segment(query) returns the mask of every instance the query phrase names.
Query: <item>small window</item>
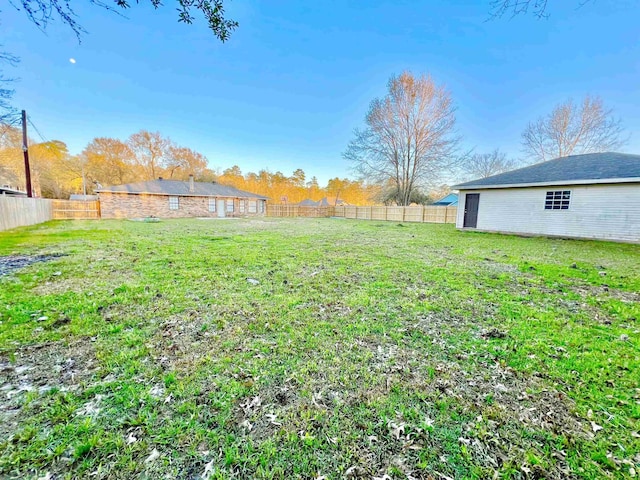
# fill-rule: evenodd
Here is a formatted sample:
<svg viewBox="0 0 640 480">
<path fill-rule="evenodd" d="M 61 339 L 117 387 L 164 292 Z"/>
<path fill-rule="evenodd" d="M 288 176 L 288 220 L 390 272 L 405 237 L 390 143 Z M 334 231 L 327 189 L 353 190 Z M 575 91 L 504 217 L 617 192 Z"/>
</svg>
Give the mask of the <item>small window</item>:
<svg viewBox="0 0 640 480">
<path fill-rule="evenodd" d="M 265 206 L 266 202 L 264 201 L 259 201 L 260 212 L 258 213 L 264 213 L 265 209 Z"/>
<path fill-rule="evenodd" d="M 545 208 L 547 210 L 565 210 L 569 209 L 570 197 L 571 191 L 546 191 Z"/>
<path fill-rule="evenodd" d="M 245 213 L 245 209 L 246 203 L 245 205 L 245 200 L 240 200 L 239 203 L 239 212 L 241 213 Z"/>
<path fill-rule="evenodd" d="M 170 198 L 169 196 L 169 209 L 172 210 L 178 210 L 179 206 L 179 197 L 175 196 L 171 196 Z"/>
<path fill-rule="evenodd" d="M 208 208 L 209 212 L 216 212 L 216 199 L 214 198 L 210 198 L 209 201 Z"/>
<path fill-rule="evenodd" d="M 257 213 L 257 201 L 253 200 L 250 200 L 248 203 L 248 213 Z"/>
<path fill-rule="evenodd" d="M 229 213 L 233 213 L 234 211 L 234 200 L 232 199 L 227 199 L 226 202 L 226 212 Z"/>
</svg>

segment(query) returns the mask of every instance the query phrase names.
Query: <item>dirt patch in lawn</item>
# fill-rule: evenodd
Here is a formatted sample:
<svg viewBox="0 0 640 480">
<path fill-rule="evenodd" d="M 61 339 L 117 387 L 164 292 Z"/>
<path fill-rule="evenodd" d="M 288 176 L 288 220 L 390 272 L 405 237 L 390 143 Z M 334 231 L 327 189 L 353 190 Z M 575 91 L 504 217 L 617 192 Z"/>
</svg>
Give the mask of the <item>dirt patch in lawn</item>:
<svg viewBox="0 0 640 480">
<path fill-rule="evenodd" d="M 17 350 L 10 356 L 0 354 L 0 438 L 4 438 L 16 432 L 21 419 L 28 392 L 44 393 L 52 390 L 78 392 L 93 375 L 98 368 L 93 341 L 85 338 L 70 343 L 62 342 L 54 342 L 24 347 Z"/>
<path fill-rule="evenodd" d="M 607 285 L 579 285 L 572 288 L 573 291 L 577 293 L 583 298 L 594 297 L 598 299 L 612 299 L 619 300 L 625 303 L 640 303 L 640 293 L 629 291 L 625 291 L 612 288 Z"/>
<path fill-rule="evenodd" d="M 50 254 L 48 255 L 12 255 L 0 257 L 0 277 L 11 273 L 16 270 L 23 268 L 35 263 L 44 262 L 63 256 L 63 254 Z"/>
</svg>

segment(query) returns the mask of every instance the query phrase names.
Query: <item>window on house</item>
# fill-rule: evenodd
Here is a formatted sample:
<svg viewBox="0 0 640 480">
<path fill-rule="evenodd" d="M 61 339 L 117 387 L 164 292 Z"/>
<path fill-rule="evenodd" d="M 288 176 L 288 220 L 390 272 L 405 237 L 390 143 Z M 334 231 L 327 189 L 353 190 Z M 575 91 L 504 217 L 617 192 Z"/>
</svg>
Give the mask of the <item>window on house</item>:
<svg viewBox="0 0 640 480">
<path fill-rule="evenodd" d="M 240 200 L 239 203 L 239 211 L 240 213 L 244 213 L 245 211 L 245 200 Z"/>
<path fill-rule="evenodd" d="M 570 197 L 571 191 L 546 191 L 545 208 L 547 210 L 564 210 L 569 209 Z"/>
<path fill-rule="evenodd" d="M 248 203 L 248 213 L 257 213 L 257 201 L 253 200 L 250 200 Z"/>
<path fill-rule="evenodd" d="M 216 212 L 216 199 L 214 198 L 210 198 L 208 208 L 209 212 Z"/>
<path fill-rule="evenodd" d="M 264 201 L 259 201 L 260 212 L 258 213 L 264 213 L 265 209 L 266 202 Z"/>
<path fill-rule="evenodd" d="M 233 213 L 234 211 L 234 200 L 232 199 L 227 199 L 226 202 L 226 212 L 229 213 Z"/>
<path fill-rule="evenodd" d="M 179 206 L 179 197 L 175 196 L 171 196 L 170 198 L 169 196 L 169 209 L 172 210 L 178 210 Z"/>
</svg>

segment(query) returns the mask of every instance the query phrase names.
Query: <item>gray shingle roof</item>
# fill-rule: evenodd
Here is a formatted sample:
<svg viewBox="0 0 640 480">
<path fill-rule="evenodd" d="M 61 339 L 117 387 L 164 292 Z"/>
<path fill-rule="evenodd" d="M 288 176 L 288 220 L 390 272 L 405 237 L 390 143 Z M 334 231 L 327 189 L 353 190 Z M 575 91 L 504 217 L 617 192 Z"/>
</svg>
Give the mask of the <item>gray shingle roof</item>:
<svg viewBox="0 0 640 480">
<path fill-rule="evenodd" d="M 485 178 L 470 181 L 452 186 L 453 189 L 498 188 L 510 186 L 522 186 L 536 184 L 561 184 L 561 182 L 586 184 L 629 182 L 636 178 L 640 182 L 640 155 L 627 154 L 611 152 L 605 152 L 570 156 L 559 158 Z"/>
<path fill-rule="evenodd" d="M 299 205 L 297 206 L 313 206 L 311 207 L 318 206 L 318 202 L 314 201 L 310 199 L 306 199 L 297 204 Z"/>
<path fill-rule="evenodd" d="M 223 197 L 269 199 L 268 197 L 240 190 L 234 187 L 217 183 L 201 182 L 194 182 L 194 192 L 189 191 L 189 181 L 161 180 L 152 180 L 140 182 L 99 188 L 97 192 L 123 193 L 134 194 L 151 194 L 181 196 L 204 196 Z"/>
</svg>

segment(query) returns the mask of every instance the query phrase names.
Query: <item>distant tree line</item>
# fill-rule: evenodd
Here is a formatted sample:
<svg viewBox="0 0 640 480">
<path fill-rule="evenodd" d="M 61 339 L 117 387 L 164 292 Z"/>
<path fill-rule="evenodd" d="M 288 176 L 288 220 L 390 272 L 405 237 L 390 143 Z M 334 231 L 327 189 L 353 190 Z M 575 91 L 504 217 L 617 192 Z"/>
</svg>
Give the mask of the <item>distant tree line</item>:
<svg viewBox="0 0 640 480">
<path fill-rule="evenodd" d="M 214 181 L 270 197 L 271 201 L 277 203 L 296 203 L 308 198 L 319 200 L 324 197 L 334 202 L 338 198 L 350 204 L 366 204 L 379 201 L 380 188 L 363 181 L 336 177 L 329 180 L 326 185 L 321 186 L 316 177 L 308 178 L 304 170 L 298 169 L 288 176 L 279 171 L 271 172 L 265 169 L 245 173 L 236 165 L 221 171 L 210 168 L 208 160 L 204 155 L 190 148 L 178 145 L 169 138 L 158 133 L 142 130 L 123 140 L 104 137 L 94 138 L 79 155 L 71 155 L 65 143 L 57 140 L 38 143 L 30 140 L 30 154 L 32 166 L 32 179 L 37 195 L 50 198 L 66 198 L 73 193 L 82 193 L 84 185 L 89 195 L 98 187 L 162 178 L 169 180 L 187 180 L 192 173 L 197 181 Z M 16 127 L 0 124 L 0 185 L 9 185 L 23 188 L 25 183 L 21 131 Z"/>
</svg>

